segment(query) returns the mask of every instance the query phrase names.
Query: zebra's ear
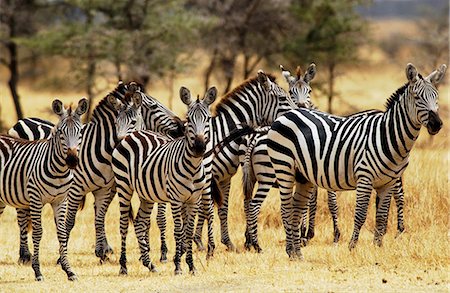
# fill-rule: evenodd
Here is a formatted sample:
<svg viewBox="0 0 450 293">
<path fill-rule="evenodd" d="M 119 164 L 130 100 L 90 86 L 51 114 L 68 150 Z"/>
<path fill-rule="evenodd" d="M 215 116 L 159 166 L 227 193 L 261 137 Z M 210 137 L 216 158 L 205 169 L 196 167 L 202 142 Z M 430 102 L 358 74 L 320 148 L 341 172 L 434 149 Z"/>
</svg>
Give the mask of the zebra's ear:
<svg viewBox="0 0 450 293">
<path fill-rule="evenodd" d="M 75 111 L 76 115 L 80 116 L 86 112 L 88 108 L 88 100 L 86 98 L 82 98 L 78 103 L 78 105 Z"/>
<path fill-rule="evenodd" d="M 59 116 L 63 115 L 65 112 L 65 108 L 64 110 L 63 104 L 59 99 L 55 99 L 52 103 L 52 108 L 53 112 Z"/>
<path fill-rule="evenodd" d="M 130 82 L 128 86 L 128 90 L 133 93 L 137 91 L 138 90 L 140 90 L 140 88 L 138 84 L 136 82 L 132 81 L 133 82 Z"/>
<path fill-rule="evenodd" d="M 310 83 L 311 80 L 315 77 L 316 71 L 316 65 L 313 63 L 311 63 L 308 68 L 303 78 L 306 83 Z"/>
<path fill-rule="evenodd" d="M 121 104 L 119 100 L 118 102 L 118 99 L 113 95 L 110 94 L 107 96 L 107 100 L 112 107 L 116 110 L 120 110 Z"/>
<path fill-rule="evenodd" d="M 408 62 L 406 69 L 406 76 L 410 84 L 414 84 L 417 80 L 418 76 L 418 74 L 417 70 L 413 64 L 409 63 Z"/>
<path fill-rule="evenodd" d="M 215 100 L 217 96 L 217 89 L 214 85 L 213 87 L 209 88 L 205 94 L 204 98 L 203 99 L 203 103 L 208 106 L 212 104 Z"/>
<path fill-rule="evenodd" d="M 439 69 L 438 69 L 433 73 L 435 74 L 431 76 L 431 74 L 430 75 L 431 77 L 430 80 L 435 86 L 441 82 L 446 72 L 447 66 L 444 64 L 442 64 Z"/>
<path fill-rule="evenodd" d="M 257 76 L 258 82 L 262 84 L 263 88 L 267 91 L 269 91 L 271 86 L 271 82 L 268 76 L 261 70 L 259 70 L 257 74 Z"/>
<path fill-rule="evenodd" d="M 191 95 L 190 90 L 183 86 L 180 89 L 180 97 L 183 103 L 189 106 L 190 105 L 192 101 L 191 100 Z"/>
<path fill-rule="evenodd" d="M 281 65 L 279 66 L 282 72 L 282 74 L 289 86 L 290 87 L 292 87 L 296 80 L 291 74 L 290 71 L 287 70 Z"/>
<path fill-rule="evenodd" d="M 142 104 L 142 97 L 140 93 L 136 92 L 135 92 L 132 97 L 133 105 L 135 108 L 139 108 Z"/>
</svg>

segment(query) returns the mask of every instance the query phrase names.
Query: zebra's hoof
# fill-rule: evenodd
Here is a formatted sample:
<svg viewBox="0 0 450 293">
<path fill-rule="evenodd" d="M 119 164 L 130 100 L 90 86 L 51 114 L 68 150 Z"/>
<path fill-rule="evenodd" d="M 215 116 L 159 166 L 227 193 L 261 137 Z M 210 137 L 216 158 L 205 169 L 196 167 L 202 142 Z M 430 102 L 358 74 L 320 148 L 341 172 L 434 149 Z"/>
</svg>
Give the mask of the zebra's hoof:
<svg viewBox="0 0 450 293">
<path fill-rule="evenodd" d="M 34 279 L 39 282 L 44 281 L 44 278 L 41 274 L 40 276 L 38 276 Z"/>
<path fill-rule="evenodd" d="M 24 256 L 20 256 L 18 260 L 18 264 L 21 265 L 29 265 L 31 262 L 31 255 L 26 256 L 25 254 Z"/>
<path fill-rule="evenodd" d="M 229 243 L 225 246 L 227 246 L 227 251 L 232 252 L 236 252 L 236 248 L 233 243 L 229 242 L 231 243 Z"/>
<path fill-rule="evenodd" d="M 308 243 L 308 239 L 307 238 L 303 238 L 303 236 L 300 240 L 300 243 L 301 247 L 306 247 Z"/>
<path fill-rule="evenodd" d="M 167 256 L 161 256 L 160 261 L 160 263 L 167 263 L 168 261 Z"/>
<path fill-rule="evenodd" d="M 159 272 L 158 271 L 155 265 L 151 264 L 149 268 L 150 272 L 155 273 Z"/>
<path fill-rule="evenodd" d="M 56 265 L 60 265 L 61 263 L 61 258 L 60 256 L 57 260 Z"/>
<path fill-rule="evenodd" d="M 72 273 L 72 275 L 68 276 L 68 280 L 71 281 L 77 281 L 78 279 L 76 275 L 77 274 Z"/>
<path fill-rule="evenodd" d="M 176 275 L 182 275 L 182 270 L 180 269 L 176 269 L 174 273 Z"/>
<path fill-rule="evenodd" d="M 196 275 L 197 271 L 195 268 L 191 268 L 193 269 L 190 269 L 190 275 L 194 275 L 192 276 Z"/>
<path fill-rule="evenodd" d="M 200 238 L 199 237 L 195 237 L 194 240 L 195 244 L 196 242 L 197 248 L 200 251 L 204 251 L 205 249 L 205 248 Z"/>
<path fill-rule="evenodd" d="M 122 276 L 127 275 L 127 268 L 121 267 L 119 273 L 119 275 L 124 275 Z"/>
<path fill-rule="evenodd" d="M 256 252 L 258 253 L 262 253 L 262 248 L 258 245 L 260 244 L 255 243 L 257 244 L 253 244 L 253 246 Z"/>
<path fill-rule="evenodd" d="M 356 245 L 356 241 L 352 240 L 351 240 L 349 244 L 349 249 L 351 252 L 354 248 L 355 250 Z"/>
<path fill-rule="evenodd" d="M 249 242 L 245 242 L 244 246 L 245 248 L 245 250 L 250 251 L 252 246 L 253 245 Z"/>
</svg>

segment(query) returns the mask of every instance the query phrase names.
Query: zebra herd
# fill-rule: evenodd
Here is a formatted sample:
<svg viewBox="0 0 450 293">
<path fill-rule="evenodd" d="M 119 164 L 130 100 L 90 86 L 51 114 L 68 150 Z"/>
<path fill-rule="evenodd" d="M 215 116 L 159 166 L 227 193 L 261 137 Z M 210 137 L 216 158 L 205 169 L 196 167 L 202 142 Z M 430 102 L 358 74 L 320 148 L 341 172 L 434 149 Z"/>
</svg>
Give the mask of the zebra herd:
<svg viewBox="0 0 450 293">
<path fill-rule="evenodd" d="M 436 88 L 447 70 L 445 64 L 424 78 L 411 63 L 406 66 L 407 82 L 388 99 L 385 111 L 370 110 L 343 117 L 327 114 L 316 109 L 310 100 L 311 82 L 317 71 L 312 63 L 304 73 L 298 68 L 295 76 L 281 66 L 282 75 L 288 83 L 289 92 L 284 91 L 276 82 L 274 77 L 261 71 L 221 98 L 212 114 L 210 107 L 218 95 L 215 87 L 208 89 L 203 98 L 193 99 L 189 90 L 182 86 L 179 97 L 187 107 L 186 121 L 182 120 L 158 101 L 144 92 L 142 87 L 135 82 L 121 83 L 95 107 L 90 122 L 82 126 L 80 116 L 87 111 L 87 100 L 81 99 L 76 109 L 64 108 L 59 99 L 52 102 L 52 111 L 60 117 L 56 125 L 44 120 L 31 118 L 21 120 L 5 135 L 0 135 L 0 216 L 8 205 L 16 208 L 20 235 L 19 263 L 31 263 L 37 281 L 43 280 L 39 262 L 39 244 L 42 236 L 41 213 L 43 205 L 50 203 L 53 209 L 60 249 L 58 261 L 70 280 L 77 280 L 67 258 L 67 247 L 78 209 L 83 207 L 86 194 L 92 192 L 94 200 L 96 240 L 95 254 L 103 263 L 113 251 L 105 235 L 105 214 L 116 192 L 119 198 L 121 243 L 120 274 L 127 274 L 126 243 L 129 222 L 133 223 L 139 246 L 142 264 L 151 271 L 157 270 L 151 261 L 149 239 L 150 218 L 154 203 L 158 203 L 157 223 L 161 233 L 161 262 L 167 261 L 165 204 L 170 203 L 174 222 L 175 252 L 175 274 L 181 274 L 181 256 L 185 254 L 190 273 L 196 273 L 192 252 L 193 241 L 203 250 L 202 236 L 203 224 L 207 221 L 207 257 L 213 256 L 215 245 L 213 234 L 214 202 L 218 203 L 218 211 L 221 227 L 221 241 L 230 251 L 236 248 L 229 237 L 227 220 L 231 178 L 241 165 L 243 172 L 244 209 L 247 221 L 245 248 L 262 251 L 258 241 L 257 221 L 261 205 L 272 186 L 280 190 L 282 220 L 286 235 L 286 252 L 291 259 L 302 258 L 300 247 L 313 237 L 318 186 L 328 191 L 328 203 L 334 226 L 334 242 L 338 242 L 340 234 L 337 217 L 336 191 L 357 189 L 354 231 L 348 248 L 354 248 L 366 216 L 372 188 L 377 192 L 376 227 L 374 241 L 379 246 L 386 231 L 388 213 L 392 194 L 397 205 L 399 234 L 403 231 L 403 189 L 401 177 L 408 163 L 409 155 L 423 125 L 433 136 L 443 127 L 437 111 L 438 92 Z M 131 206 L 133 191 L 139 195 L 140 205 L 135 219 Z M 30 222 L 32 227 L 33 255 L 29 251 L 27 237 Z M 257 181 L 257 191 L 253 193 Z"/>
</svg>

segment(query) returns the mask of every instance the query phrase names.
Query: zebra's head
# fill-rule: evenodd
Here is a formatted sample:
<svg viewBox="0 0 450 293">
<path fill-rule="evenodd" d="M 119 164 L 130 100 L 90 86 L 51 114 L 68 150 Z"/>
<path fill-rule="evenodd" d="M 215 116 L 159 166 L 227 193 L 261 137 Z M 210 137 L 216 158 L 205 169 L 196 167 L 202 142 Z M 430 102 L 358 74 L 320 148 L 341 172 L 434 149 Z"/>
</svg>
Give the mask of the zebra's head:
<svg viewBox="0 0 450 293">
<path fill-rule="evenodd" d="M 206 150 L 206 146 L 209 139 L 209 134 L 211 113 L 209 107 L 214 101 L 217 95 L 217 89 L 214 87 L 209 88 L 205 94 L 204 98 L 201 101 L 198 96 L 195 101 L 192 101 L 190 91 L 184 87 L 180 87 L 180 97 L 183 103 L 188 106 L 187 119 L 187 124 L 185 132 L 188 142 L 188 146 L 194 157 L 198 158 L 203 156 Z"/>
<path fill-rule="evenodd" d="M 74 169 L 78 164 L 78 148 L 81 142 L 81 136 L 82 124 L 80 118 L 88 109 L 88 100 L 84 98 L 79 101 L 77 108 L 73 111 L 70 105 L 66 110 L 60 100 L 56 99 L 52 102 L 52 111 L 59 116 L 59 121 L 54 129 L 54 134 L 60 141 L 62 146 L 63 154 L 65 154 L 65 160 L 68 167 Z"/>
<path fill-rule="evenodd" d="M 257 107 L 256 112 L 257 125 L 261 126 L 267 125 L 271 125 L 275 119 L 284 113 L 292 109 L 298 108 L 293 101 L 288 95 L 273 79 L 268 76 L 260 69 L 257 74 L 257 80 L 261 85 L 264 92 L 263 97 L 256 106 Z"/>
<path fill-rule="evenodd" d="M 410 62 L 406 68 L 406 74 L 408 81 L 408 94 L 407 101 L 411 107 L 409 107 L 409 112 L 410 116 L 418 124 L 425 126 L 430 134 L 434 135 L 438 133 L 442 127 L 443 123 L 438 114 L 438 97 L 439 95 L 436 87 L 443 78 L 446 71 L 446 65 L 442 64 L 439 69 L 435 70 L 431 74 L 424 78 Z"/>
<path fill-rule="evenodd" d="M 175 114 L 156 99 L 148 95 L 143 91 L 142 87 L 135 82 L 130 82 L 127 86 L 129 91 L 140 93 L 142 97 L 142 114 L 144 121 L 146 129 L 175 137 L 179 137 L 183 136 L 184 132 L 184 126 L 182 121 Z"/>
<path fill-rule="evenodd" d="M 290 72 L 281 65 L 280 66 L 281 71 L 283 76 L 286 80 L 288 84 L 289 88 L 289 93 L 292 100 L 296 103 L 298 107 L 305 108 L 309 108 L 311 104 L 310 95 L 312 90 L 310 86 L 310 81 L 315 77 L 316 71 L 316 65 L 313 63 L 311 63 L 308 68 L 306 72 L 303 74 L 300 66 L 297 67 L 296 72 L 296 77 L 292 76 Z"/>
<path fill-rule="evenodd" d="M 144 129 L 144 123 L 141 112 L 142 94 L 138 92 L 131 93 L 127 93 L 123 99 L 116 98 L 115 96 L 110 94 L 107 98 L 109 103 L 114 107 L 117 112 L 116 120 L 115 124 L 118 140 L 123 139 L 127 135 L 134 131 Z"/>
</svg>

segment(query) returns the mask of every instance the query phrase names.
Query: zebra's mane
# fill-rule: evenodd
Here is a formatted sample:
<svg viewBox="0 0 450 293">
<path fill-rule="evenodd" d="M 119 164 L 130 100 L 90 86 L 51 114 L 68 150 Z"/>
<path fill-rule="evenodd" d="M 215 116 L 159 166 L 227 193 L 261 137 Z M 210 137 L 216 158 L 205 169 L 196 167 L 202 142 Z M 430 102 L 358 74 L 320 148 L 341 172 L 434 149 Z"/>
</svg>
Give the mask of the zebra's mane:
<svg viewBox="0 0 450 293">
<path fill-rule="evenodd" d="M 231 99 L 239 100 L 242 98 L 237 94 L 239 93 L 246 90 L 248 87 L 257 86 L 259 82 L 257 76 L 248 79 L 244 81 L 239 85 L 235 88 L 221 97 L 221 98 L 218 102 L 215 107 L 214 116 L 216 115 L 223 110 L 225 105 L 229 104 Z M 265 73 L 271 81 L 274 82 L 276 81 L 276 77 L 274 75 Z"/>
<path fill-rule="evenodd" d="M 400 98 L 405 92 L 409 84 L 410 83 L 406 83 L 405 85 L 396 90 L 396 92 L 391 95 L 387 100 L 385 105 L 386 111 L 394 107 L 394 105 L 398 102 Z"/>
<path fill-rule="evenodd" d="M 127 90 L 128 82 L 127 84 L 123 83 L 119 83 L 114 90 L 109 93 L 103 98 L 100 101 L 94 109 L 93 111 L 92 118 L 97 118 L 99 110 L 99 109 L 106 108 L 112 109 L 115 110 L 113 108 L 108 101 L 107 98 L 110 94 L 124 102 L 129 102 L 131 99 L 131 95 L 127 94 Z"/>
</svg>

